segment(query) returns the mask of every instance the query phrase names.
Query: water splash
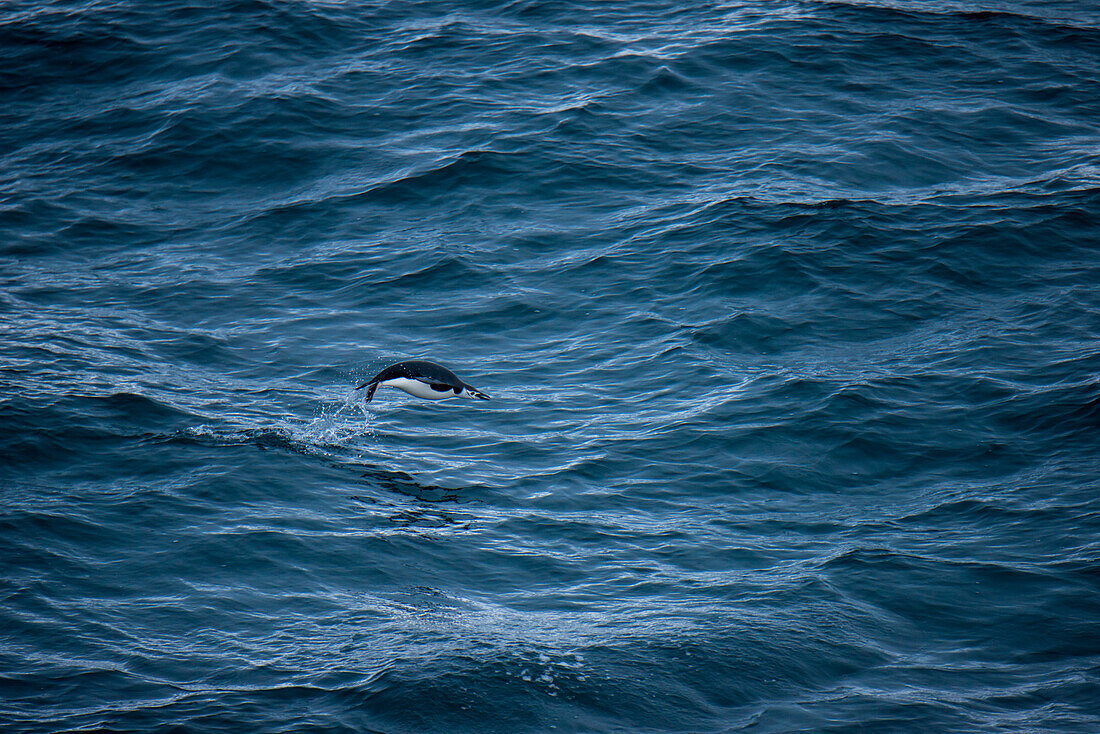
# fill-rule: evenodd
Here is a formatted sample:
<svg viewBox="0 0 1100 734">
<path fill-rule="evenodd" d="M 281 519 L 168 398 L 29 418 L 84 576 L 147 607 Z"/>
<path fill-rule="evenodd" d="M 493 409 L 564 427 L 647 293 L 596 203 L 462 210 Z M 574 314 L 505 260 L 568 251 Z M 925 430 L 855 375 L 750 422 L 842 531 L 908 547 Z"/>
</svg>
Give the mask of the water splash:
<svg viewBox="0 0 1100 734">
<path fill-rule="evenodd" d="M 315 442 L 329 444 L 342 444 L 352 437 L 363 435 L 373 435 L 373 423 L 374 415 L 367 407 L 364 391 L 352 389 L 346 396 L 343 403 L 333 413 L 327 413 L 326 407 L 322 404 L 321 414 L 305 428 L 305 436 Z"/>
</svg>

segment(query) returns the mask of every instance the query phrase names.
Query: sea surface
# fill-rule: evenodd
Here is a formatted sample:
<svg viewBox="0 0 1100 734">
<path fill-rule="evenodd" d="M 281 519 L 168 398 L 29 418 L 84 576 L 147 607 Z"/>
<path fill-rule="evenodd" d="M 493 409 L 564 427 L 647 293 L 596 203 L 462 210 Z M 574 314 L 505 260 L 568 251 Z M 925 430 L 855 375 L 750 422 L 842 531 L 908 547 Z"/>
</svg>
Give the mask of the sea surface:
<svg viewBox="0 0 1100 734">
<path fill-rule="evenodd" d="M 0 728 L 3 732 L 579 732 L 1100 732 L 1100 6 L 1087 0 L 915 0 L 315 2 L 159 0 L 53 1 L 0 4 Z M 493 399 L 428 402 L 385 388 L 368 405 L 353 388 L 391 362 L 412 357 L 442 362 Z"/>
</svg>

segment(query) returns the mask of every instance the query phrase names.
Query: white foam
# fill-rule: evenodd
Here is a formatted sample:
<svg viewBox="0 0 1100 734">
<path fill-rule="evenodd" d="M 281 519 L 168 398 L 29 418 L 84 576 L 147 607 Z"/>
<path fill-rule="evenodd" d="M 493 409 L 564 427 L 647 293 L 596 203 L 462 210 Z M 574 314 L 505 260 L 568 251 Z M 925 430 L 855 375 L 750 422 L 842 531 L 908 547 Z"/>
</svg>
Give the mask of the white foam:
<svg viewBox="0 0 1100 734">
<path fill-rule="evenodd" d="M 367 392 L 360 390 L 351 390 L 345 397 L 344 402 L 335 411 L 328 413 L 322 404 L 321 414 L 304 428 L 305 438 L 317 442 L 332 444 L 340 444 L 355 436 L 362 435 L 373 435 L 373 425 L 374 414 L 369 410 L 365 398 Z M 359 417 L 354 416 L 357 408 Z"/>
</svg>

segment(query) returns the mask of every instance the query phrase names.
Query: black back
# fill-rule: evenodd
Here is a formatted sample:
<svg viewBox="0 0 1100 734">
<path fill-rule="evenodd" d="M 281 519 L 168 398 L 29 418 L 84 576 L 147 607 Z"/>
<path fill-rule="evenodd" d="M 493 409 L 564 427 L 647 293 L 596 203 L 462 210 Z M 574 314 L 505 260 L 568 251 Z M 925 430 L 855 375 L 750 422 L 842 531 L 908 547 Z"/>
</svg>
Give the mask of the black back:
<svg viewBox="0 0 1100 734">
<path fill-rule="evenodd" d="M 396 378 L 402 378 L 416 379 L 428 383 L 439 384 L 447 385 L 456 390 L 456 395 L 463 387 L 464 383 L 452 372 L 443 366 L 425 360 L 410 360 L 391 365 L 382 370 L 366 384 L 380 382 Z"/>
</svg>

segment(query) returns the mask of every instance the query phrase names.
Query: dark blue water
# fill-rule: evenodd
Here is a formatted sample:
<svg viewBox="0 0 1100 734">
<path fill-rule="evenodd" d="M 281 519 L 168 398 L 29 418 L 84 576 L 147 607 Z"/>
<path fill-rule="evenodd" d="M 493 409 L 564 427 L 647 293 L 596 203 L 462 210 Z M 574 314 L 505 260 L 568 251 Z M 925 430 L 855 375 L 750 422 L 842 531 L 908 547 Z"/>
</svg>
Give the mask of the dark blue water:
<svg viewBox="0 0 1100 734">
<path fill-rule="evenodd" d="M 1100 732 L 1100 8 L 1093 2 L 556 2 L 78 2 L 0 5 L 0 727 L 6 732 Z M 367 407 L 348 400 L 354 385 L 389 362 L 417 356 L 443 362 L 494 400 L 426 402 L 386 388 Z"/>
</svg>

